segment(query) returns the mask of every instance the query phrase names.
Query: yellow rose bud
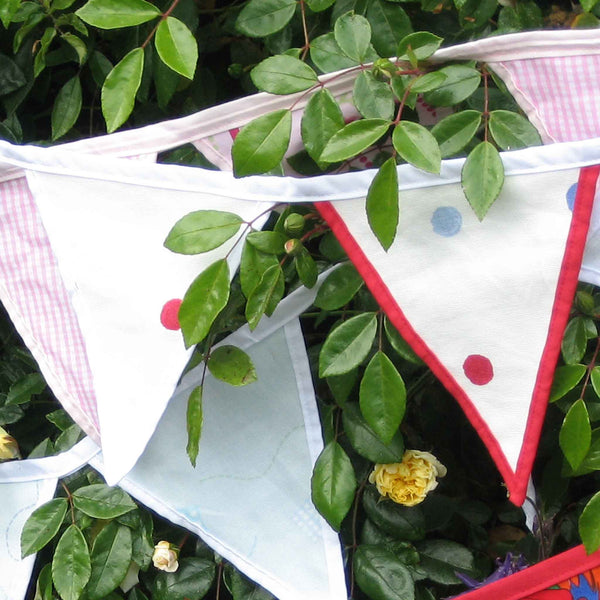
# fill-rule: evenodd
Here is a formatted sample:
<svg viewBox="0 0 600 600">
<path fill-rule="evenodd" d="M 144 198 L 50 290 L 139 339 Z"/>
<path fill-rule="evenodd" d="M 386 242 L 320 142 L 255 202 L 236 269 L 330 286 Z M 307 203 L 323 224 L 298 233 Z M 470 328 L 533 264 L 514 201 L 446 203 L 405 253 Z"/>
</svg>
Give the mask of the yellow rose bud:
<svg viewBox="0 0 600 600">
<path fill-rule="evenodd" d="M 401 463 L 383 464 L 376 464 L 374 470 L 369 476 L 369 482 L 375 483 L 380 495 L 388 497 L 395 502 L 407 506 L 413 506 L 422 502 L 428 493 L 437 487 L 438 483 L 437 478 L 446 476 L 447 468 L 439 462 L 431 453 L 414 450 L 406 450 Z"/>
<path fill-rule="evenodd" d="M 18 444 L 16 440 L 11 436 L 0 426 L 0 461 L 9 460 L 17 458 L 21 458 Z"/>
<path fill-rule="evenodd" d="M 152 558 L 154 566 L 158 569 L 168 572 L 174 572 L 179 568 L 178 559 L 178 550 L 166 541 L 161 541 L 155 546 Z"/>
</svg>

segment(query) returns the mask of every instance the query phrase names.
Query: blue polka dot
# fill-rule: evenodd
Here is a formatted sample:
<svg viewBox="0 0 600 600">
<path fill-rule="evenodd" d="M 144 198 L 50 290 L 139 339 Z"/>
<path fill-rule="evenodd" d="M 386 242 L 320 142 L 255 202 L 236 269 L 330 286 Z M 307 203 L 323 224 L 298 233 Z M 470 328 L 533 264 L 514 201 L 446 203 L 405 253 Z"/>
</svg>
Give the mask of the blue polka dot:
<svg viewBox="0 0 600 600">
<path fill-rule="evenodd" d="M 462 226 L 462 217 L 460 212 L 454 207 L 439 207 L 434 212 L 431 219 L 431 223 L 433 227 L 433 231 L 437 234 L 446 237 L 450 237 L 456 235 L 460 230 Z"/>
<path fill-rule="evenodd" d="M 572 211 L 573 209 L 576 196 L 577 192 L 577 183 L 576 183 L 572 185 L 571 185 L 568 190 L 566 196 L 568 209 Z"/>
</svg>

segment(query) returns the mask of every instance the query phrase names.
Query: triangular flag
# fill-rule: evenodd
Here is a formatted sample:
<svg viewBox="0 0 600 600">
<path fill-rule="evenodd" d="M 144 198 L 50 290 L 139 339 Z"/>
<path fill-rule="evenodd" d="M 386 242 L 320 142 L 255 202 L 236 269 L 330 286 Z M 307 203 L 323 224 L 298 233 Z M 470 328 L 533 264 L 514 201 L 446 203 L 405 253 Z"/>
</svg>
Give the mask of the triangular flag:
<svg viewBox="0 0 600 600">
<path fill-rule="evenodd" d="M 247 325 L 225 339 L 220 345 L 233 345 L 244 350 L 251 357 L 257 373 L 257 381 L 242 387 L 235 387 L 217 380 L 208 373 L 202 387 L 203 428 L 196 468 L 191 466 L 185 452 L 186 440 L 180 433 L 185 422 L 188 395 L 203 381 L 203 364 L 186 374 L 171 401 L 144 453 L 134 468 L 119 485 L 159 514 L 199 535 L 216 551 L 281 600 L 345 600 L 347 596 L 339 537 L 317 512 L 311 501 L 310 480 L 314 463 L 323 446 L 321 430 L 308 361 L 298 317 L 313 301 L 317 290 L 302 288 L 283 300 L 271 318 L 263 318 L 255 331 L 251 332 Z M 101 461 L 92 461 L 93 465 L 102 470 Z"/>
<path fill-rule="evenodd" d="M 440 179 L 419 175 L 410 167 L 400 167 L 401 220 L 394 245 L 386 253 L 370 230 L 365 213 L 365 199 L 317 205 L 391 321 L 459 402 L 487 446 L 507 484 L 512 502 L 522 505 L 535 454 L 562 336 L 576 286 L 599 170 L 598 166 L 580 170 L 571 162 L 575 145 L 533 148 L 503 155 L 507 176 L 502 193 L 481 223 L 468 205 L 459 183 L 463 159 L 445 162 Z M 587 143 L 588 159 L 600 161 L 600 150 L 596 143 Z M 571 191 L 577 183 L 577 195 L 572 207 Z"/>
</svg>

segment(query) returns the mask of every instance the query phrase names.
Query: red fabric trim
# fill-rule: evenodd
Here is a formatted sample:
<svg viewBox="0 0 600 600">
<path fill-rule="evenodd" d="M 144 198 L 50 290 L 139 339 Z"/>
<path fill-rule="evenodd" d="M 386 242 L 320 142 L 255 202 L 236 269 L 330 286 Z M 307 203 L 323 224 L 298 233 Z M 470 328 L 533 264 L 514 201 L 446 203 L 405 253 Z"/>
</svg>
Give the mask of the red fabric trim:
<svg viewBox="0 0 600 600">
<path fill-rule="evenodd" d="M 506 578 L 459 596 L 460 600 L 526 600 L 528 596 L 569 579 L 569 578 L 583 573 L 600 565 L 600 551 L 587 555 L 582 545 L 534 565 Z"/>
<path fill-rule="evenodd" d="M 525 437 L 516 472 L 512 470 L 497 440 L 465 392 L 423 340 L 414 330 L 384 282 L 361 248 L 332 204 L 328 202 L 316 203 L 316 207 L 327 222 L 383 310 L 411 347 L 426 363 L 437 377 L 458 402 L 488 449 L 508 488 L 511 501 L 519 506 L 524 502 L 527 485 L 538 443 L 558 353 L 577 283 L 594 198 L 596 181 L 600 172 L 600 166 L 582 168 L 565 255 L 563 261 L 550 325 L 550 329 L 535 387 Z"/>
</svg>

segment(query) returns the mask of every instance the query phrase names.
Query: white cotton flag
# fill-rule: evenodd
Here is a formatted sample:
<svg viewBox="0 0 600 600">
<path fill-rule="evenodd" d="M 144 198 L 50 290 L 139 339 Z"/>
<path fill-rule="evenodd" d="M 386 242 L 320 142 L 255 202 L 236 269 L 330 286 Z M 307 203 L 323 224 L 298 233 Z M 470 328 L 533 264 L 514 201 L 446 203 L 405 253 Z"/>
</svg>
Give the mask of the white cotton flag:
<svg viewBox="0 0 600 600">
<path fill-rule="evenodd" d="M 312 302 L 315 292 L 303 288 L 284 300 L 270 319 L 264 317 L 254 333 L 246 326 L 221 342 L 243 348 L 253 360 L 258 381 L 243 387 L 235 387 L 219 381 L 207 373 L 203 393 L 203 428 L 196 468 L 192 467 L 186 455 L 186 407 L 189 394 L 202 380 L 203 364 L 185 375 L 144 453 L 134 468 L 119 485 L 159 514 L 199 535 L 222 556 L 282 600 L 343 600 L 347 598 L 340 544 L 337 535 L 312 506 L 310 482 L 314 463 L 323 446 L 319 419 L 303 337 L 297 316 Z M 93 465 L 102 470 L 101 462 L 94 460 Z"/>
</svg>

